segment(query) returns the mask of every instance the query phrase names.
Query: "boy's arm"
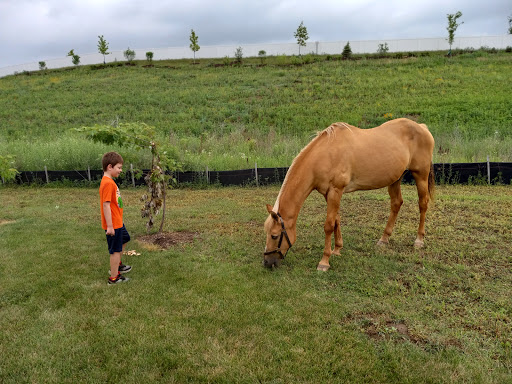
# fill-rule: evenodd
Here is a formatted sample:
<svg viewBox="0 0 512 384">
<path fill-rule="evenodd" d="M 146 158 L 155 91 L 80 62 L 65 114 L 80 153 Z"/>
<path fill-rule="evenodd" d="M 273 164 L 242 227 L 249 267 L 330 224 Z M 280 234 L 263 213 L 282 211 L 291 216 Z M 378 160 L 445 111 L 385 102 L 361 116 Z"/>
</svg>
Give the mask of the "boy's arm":
<svg viewBox="0 0 512 384">
<path fill-rule="evenodd" d="M 103 206 L 104 216 L 106 221 L 107 227 L 106 234 L 109 235 L 115 235 L 115 231 L 113 227 L 111 210 L 110 206 L 110 202 L 103 202 Z"/>
</svg>

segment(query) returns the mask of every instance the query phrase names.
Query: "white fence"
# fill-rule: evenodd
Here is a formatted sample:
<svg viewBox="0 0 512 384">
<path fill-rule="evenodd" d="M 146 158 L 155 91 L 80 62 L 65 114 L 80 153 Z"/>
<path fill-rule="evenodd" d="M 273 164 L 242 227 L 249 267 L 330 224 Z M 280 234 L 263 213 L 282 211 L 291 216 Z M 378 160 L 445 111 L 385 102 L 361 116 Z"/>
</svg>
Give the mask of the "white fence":
<svg viewBox="0 0 512 384">
<path fill-rule="evenodd" d="M 353 53 L 376 53 L 379 44 L 387 43 L 390 52 L 438 51 L 450 49 L 446 38 L 426 38 L 422 39 L 375 40 L 363 41 L 349 41 Z M 261 44 L 249 44 L 214 46 L 203 46 L 196 54 L 197 59 L 213 58 L 234 57 L 236 49 L 241 46 L 244 57 L 257 57 L 260 50 L 264 50 L 268 56 L 287 55 L 298 55 L 298 43 L 287 43 L 275 44 L 263 43 Z M 512 34 L 507 35 L 472 37 L 456 37 L 452 49 L 458 49 L 487 47 L 501 49 L 512 46 Z M 137 60 L 145 60 L 146 52 L 150 51 L 154 53 L 153 60 L 192 58 L 194 53 L 187 47 L 172 47 L 141 50 L 135 50 Z M 330 54 L 340 54 L 347 41 L 339 41 L 335 42 L 308 42 L 306 47 L 301 47 L 301 53 Z M 27 71 L 34 71 L 39 69 L 39 63 L 30 63 L 0 68 L 0 77 Z M 80 65 L 98 64 L 103 62 L 103 57 L 100 53 L 82 55 L 78 52 L 80 56 Z M 72 66 L 70 56 L 58 59 L 44 60 L 48 69 Z M 108 62 L 116 61 L 125 61 L 122 51 L 114 51 L 106 57 Z"/>
</svg>

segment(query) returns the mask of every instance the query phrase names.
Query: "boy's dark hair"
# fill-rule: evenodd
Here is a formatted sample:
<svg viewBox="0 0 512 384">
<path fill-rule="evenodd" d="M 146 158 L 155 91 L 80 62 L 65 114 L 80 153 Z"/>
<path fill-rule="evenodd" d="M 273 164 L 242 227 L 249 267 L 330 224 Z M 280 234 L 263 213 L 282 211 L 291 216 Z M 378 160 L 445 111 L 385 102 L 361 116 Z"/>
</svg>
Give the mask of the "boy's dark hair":
<svg viewBox="0 0 512 384">
<path fill-rule="evenodd" d="M 103 171 L 105 172 L 107 169 L 109 164 L 113 166 L 114 167 L 117 163 L 123 164 L 123 159 L 121 155 L 116 152 L 108 152 L 103 155 L 102 162 Z"/>
</svg>

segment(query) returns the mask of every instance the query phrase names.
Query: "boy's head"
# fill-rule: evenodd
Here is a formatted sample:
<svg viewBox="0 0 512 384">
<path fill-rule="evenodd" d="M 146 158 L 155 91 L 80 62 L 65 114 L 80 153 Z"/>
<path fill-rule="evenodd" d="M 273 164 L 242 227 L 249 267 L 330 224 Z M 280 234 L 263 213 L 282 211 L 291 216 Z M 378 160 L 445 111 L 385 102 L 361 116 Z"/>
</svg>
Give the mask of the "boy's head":
<svg viewBox="0 0 512 384">
<path fill-rule="evenodd" d="M 110 164 L 112 168 L 114 167 L 118 164 L 123 164 L 123 159 L 121 155 L 116 152 L 108 152 L 103 155 L 102 162 L 103 171 L 106 172 Z"/>
</svg>

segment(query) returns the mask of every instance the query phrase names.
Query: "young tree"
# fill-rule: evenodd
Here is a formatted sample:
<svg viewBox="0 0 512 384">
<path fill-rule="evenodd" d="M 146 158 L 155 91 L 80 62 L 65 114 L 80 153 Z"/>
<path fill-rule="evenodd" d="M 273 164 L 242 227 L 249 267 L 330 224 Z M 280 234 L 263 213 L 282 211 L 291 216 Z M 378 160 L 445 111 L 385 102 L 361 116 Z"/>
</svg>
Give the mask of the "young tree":
<svg viewBox="0 0 512 384">
<path fill-rule="evenodd" d="M 452 45 L 454 41 L 455 33 L 455 32 L 459 26 L 460 25 L 464 23 L 462 22 L 458 25 L 457 21 L 462 15 L 463 14 L 459 11 L 455 14 L 447 14 L 448 24 L 447 31 L 448 29 L 448 39 L 447 39 L 450 46 L 449 54 L 447 55 L 451 56 L 452 54 Z"/>
<path fill-rule="evenodd" d="M 98 50 L 103 56 L 104 60 L 104 64 L 106 64 L 105 56 L 109 54 L 108 49 L 108 42 L 104 39 L 103 35 L 97 37 L 99 38 L 98 45 Z"/>
<path fill-rule="evenodd" d="M 127 50 L 126 50 L 123 52 L 124 56 L 129 63 L 134 59 L 136 55 L 135 51 L 131 50 L 128 46 Z"/>
<path fill-rule="evenodd" d="M 389 47 L 387 43 L 386 41 L 383 45 L 382 43 L 378 45 L 377 53 L 386 55 L 385 54 L 389 51 Z"/>
<path fill-rule="evenodd" d="M 352 56 L 352 52 L 351 49 L 350 44 L 348 41 L 344 48 L 342 52 L 342 59 L 347 60 Z"/>
<path fill-rule="evenodd" d="M 194 64 L 195 62 L 195 56 L 196 52 L 200 49 L 200 46 L 198 44 L 198 37 L 193 29 L 192 28 L 190 36 L 190 40 L 191 44 L 190 43 L 190 48 L 193 52 L 194 56 Z"/>
<path fill-rule="evenodd" d="M 39 69 L 41 70 L 45 70 L 47 69 L 45 61 L 39 61 Z"/>
<path fill-rule="evenodd" d="M 78 66 L 80 62 L 80 56 L 79 56 L 74 53 L 74 49 L 73 49 L 66 55 L 72 58 L 72 63 L 76 66 Z"/>
<path fill-rule="evenodd" d="M 175 160 L 168 157 L 166 151 L 162 151 L 160 146 L 155 139 L 155 128 L 142 123 L 119 123 L 116 121 L 111 125 L 97 125 L 90 127 L 83 127 L 74 129 L 74 131 L 85 133 L 86 137 L 96 142 L 100 142 L 109 145 L 116 144 L 120 146 L 138 149 L 150 149 L 152 156 L 152 164 L 150 172 L 146 175 L 145 180 L 148 186 L 148 192 L 140 198 L 145 203 L 141 210 L 141 214 L 142 218 L 149 218 L 146 225 L 148 233 L 153 227 L 155 218 L 162 210 L 162 220 L 158 232 L 162 231 L 165 219 L 166 197 L 166 188 L 169 184 L 170 178 L 166 172 L 178 170 L 179 166 Z"/>
<path fill-rule="evenodd" d="M 264 50 L 260 50 L 258 53 L 258 55 L 261 61 L 261 65 L 265 65 L 264 64 L 266 57 L 266 51 Z"/>
<path fill-rule="evenodd" d="M 152 52 L 146 52 L 146 58 L 148 62 L 152 63 L 154 55 L 154 53 Z"/>
<path fill-rule="evenodd" d="M 236 50 L 235 53 L 235 62 L 237 65 L 241 65 L 243 61 L 243 51 L 242 47 L 239 46 Z"/>
<path fill-rule="evenodd" d="M 306 46 L 306 42 L 309 38 L 308 34 L 307 29 L 304 25 L 302 20 L 299 26 L 294 34 L 294 36 L 297 40 L 298 46 L 299 44 L 299 56 L 300 54 L 300 47 L 302 46 Z"/>
<path fill-rule="evenodd" d="M 7 182 L 15 179 L 18 172 L 14 167 L 14 157 L 11 155 L 1 156 L 0 154 L 0 181 L 5 182 Z"/>
<path fill-rule="evenodd" d="M 508 34 L 512 34 L 512 15 L 508 17 L 509 28 L 508 29 Z"/>
</svg>

